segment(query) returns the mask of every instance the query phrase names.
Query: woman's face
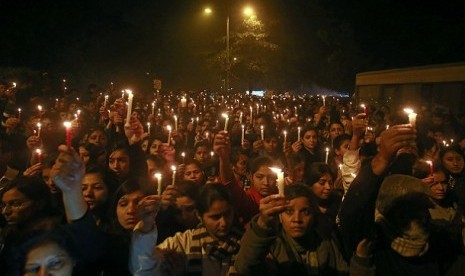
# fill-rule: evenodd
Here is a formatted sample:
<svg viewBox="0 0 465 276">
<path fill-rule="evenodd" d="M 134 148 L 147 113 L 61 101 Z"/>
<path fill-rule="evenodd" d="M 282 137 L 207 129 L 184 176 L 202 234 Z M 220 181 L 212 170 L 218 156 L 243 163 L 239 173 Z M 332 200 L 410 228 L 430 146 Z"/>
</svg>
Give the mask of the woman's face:
<svg viewBox="0 0 465 276">
<path fill-rule="evenodd" d="M 123 150 L 116 150 L 111 153 L 111 154 L 109 158 L 109 168 L 119 177 L 125 177 L 129 172 L 129 166 L 130 162 L 128 154 Z"/>
<path fill-rule="evenodd" d="M 149 143 L 148 139 L 144 139 L 142 143 L 141 144 L 141 148 L 144 153 L 147 152 L 148 144 Z"/>
<path fill-rule="evenodd" d="M 202 221 L 205 227 L 209 233 L 218 238 L 225 238 L 228 234 L 231 227 L 233 223 L 234 213 L 233 208 L 227 201 L 223 200 L 216 200 L 212 202 L 212 203 L 208 211 L 202 215 Z"/>
<path fill-rule="evenodd" d="M 311 131 L 306 131 L 304 134 L 302 142 L 303 142 L 304 147 L 310 150 L 314 150 L 317 145 L 318 139 L 317 134 L 315 130 L 309 130 Z"/>
<path fill-rule="evenodd" d="M 97 145 L 102 147 L 106 147 L 108 143 L 108 139 L 106 135 L 103 131 L 99 130 L 95 130 L 89 135 L 88 140 L 89 143 Z"/>
<path fill-rule="evenodd" d="M 208 152 L 208 148 L 204 146 L 198 146 L 196 150 L 194 155 L 194 159 L 200 161 L 198 162 L 204 163 L 210 160 L 210 152 Z"/>
<path fill-rule="evenodd" d="M 434 174 L 434 183 L 430 185 L 431 194 L 431 198 L 433 198 L 433 200 L 440 201 L 444 199 L 445 198 L 448 186 L 448 181 L 444 172 L 440 171 L 439 171 L 435 173 Z"/>
<path fill-rule="evenodd" d="M 332 190 L 333 185 L 332 178 L 330 174 L 327 173 L 320 177 L 318 181 L 311 186 L 311 189 L 314 195 L 318 198 L 324 200 L 329 198 Z"/>
<path fill-rule="evenodd" d="M 82 182 L 82 192 L 85 200 L 91 211 L 101 206 L 108 200 L 109 192 L 107 186 L 104 182 L 101 175 L 98 173 L 88 173 L 83 176 Z"/>
<path fill-rule="evenodd" d="M 124 229 L 128 230 L 132 230 L 138 222 L 139 218 L 137 210 L 138 203 L 144 196 L 144 194 L 138 190 L 131 193 L 125 195 L 121 197 L 118 201 L 116 209 L 117 218 L 119 223 Z"/>
<path fill-rule="evenodd" d="M 305 162 L 299 162 L 301 163 L 297 163 L 291 170 L 291 178 L 293 182 L 303 182 L 304 171 L 305 167 Z"/>
<path fill-rule="evenodd" d="M 42 244 L 30 250 L 27 255 L 24 270 L 24 275 L 46 275 L 67 276 L 72 275 L 73 267 L 73 261 L 68 253 L 59 246 L 54 242 L 47 242 L 49 243 Z"/>
<path fill-rule="evenodd" d="M 90 154 L 89 152 L 85 147 L 81 146 L 79 148 L 79 153 L 80 157 L 84 164 L 85 165 L 87 165 L 89 163 L 90 159 Z"/>
<path fill-rule="evenodd" d="M 28 198 L 16 188 L 12 188 L 4 193 L 2 197 L 2 203 L 1 208 L 2 214 L 6 220 L 9 225 L 12 225 L 24 222 L 31 218 L 37 212 L 36 207 L 32 200 Z"/>
<path fill-rule="evenodd" d="M 162 144 L 162 142 L 160 140 L 156 139 L 155 141 L 154 139 L 150 147 L 149 153 L 152 155 L 159 155 L 160 147 Z"/>
<path fill-rule="evenodd" d="M 200 168 L 195 164 L 189 164 L 185 167 L 184 176 L 184 180 L 187 180 L 196 182 L 197 184 L 201 184 L 203 183 L 204 173 L 202 169 Z"/>
<path fill-rule="evenodd" d="M 444 155 L 442 159 L 443 164 L 446 169 L 450 172 L 454 174 L 458 174 L 462 172 L 465 164 L 462 155 L 454 151 L 449 151 L 444 154 Z"/>
<path fill-rule="evenodd" d="M 285 211 L 280 214 L 280 218 L 284 231 L 291 237 L 295 239 L 303 237 L 308 231 L 312 225 L 314 220 L 313 212 L 312 214 L 311 209 L 311 205 L 309 200 L 305 197 L 299 197 L 292 199 L 289 203 L 289 207 Z"/>
<path fill-rule="evenodd" d="M 181 196 L 176 198 L 175 206 L 176 212 L 175 218 L 177 221 L 179 223 L 188 229 L 192 229 L 196 227 L 198 225 L 199 221 L 196 213 L 195 202 L 194 200 L 186 196 Z"/>
<path fill-rule="evenodd" d="M 344 155 L 348 150 L 350 142 L 350 140 L 344 140 L 341 144 L 338 149 L 335 150 L 336 154 L 339 156 L 344 156 Z"/>
<path fill-rule="evenodd" d="M 240 154 L 238 159 L 236 163 L 234 165 L 234 169 L 236 173 L 242 176 L 247 174 L 247 169 L 248 159 L 249 159 L 247 155 L 241 154 Z"/>
<path fill-rule="evenodd" d="M 329 132 L 331 141 L 332 141 L 338 136 L 344 133 L 344 131 L 342 125 L 337 123 L 334 123 L 330 125 L 330 129 Z"/>
<path fill-rule="evenodd" d="M 276 150 L 278 146 L 278 142 L 277 138 L 266 138 L 263 143 L 264 149 L 267 153 L 272 153 L 276 152 Z"/>
<path fill-rule="evenodd" d="M 261 166 L 252 176 L 252 186 L 258 193 L 264 197 L 274 194 L 278 192 L 276 184 L 277 175 L 267 166 Z"/>
</svg>

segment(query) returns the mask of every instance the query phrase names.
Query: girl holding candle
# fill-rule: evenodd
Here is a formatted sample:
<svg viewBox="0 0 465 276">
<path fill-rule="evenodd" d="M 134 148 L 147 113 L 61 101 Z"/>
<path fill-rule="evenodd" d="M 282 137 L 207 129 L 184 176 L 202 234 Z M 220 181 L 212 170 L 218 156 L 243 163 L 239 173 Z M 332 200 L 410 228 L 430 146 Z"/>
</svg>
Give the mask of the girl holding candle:
<svg viewBox="0 0 465 276">
<path fill-rule="evenodd" d="M 303 156 L 307 165 L 308 165 L 314 162 L 324 162 L 324 153 L 320 146 L 319 147 L 318 134 L 317 129 L 312 127 L 307 127 L 302 130 L 303 135 L 301 140 L 293 143 L 291 147 L 293 152 L 299 154 Z"/>
</svg>

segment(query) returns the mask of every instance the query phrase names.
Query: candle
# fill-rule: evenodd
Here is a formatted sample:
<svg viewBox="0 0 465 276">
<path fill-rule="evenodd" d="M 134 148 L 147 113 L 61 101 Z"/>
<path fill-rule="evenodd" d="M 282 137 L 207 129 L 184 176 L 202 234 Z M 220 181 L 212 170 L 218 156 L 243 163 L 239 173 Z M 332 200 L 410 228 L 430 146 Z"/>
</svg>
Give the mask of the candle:
<svg viewBox="0 0 465 276">
<path fill-rule="evenodd" d="M 79 109 L 78 108 L 77 112 L 76 116 L 77 114 L 76 119 L 79 119 L 80 113 L 81 115 L 81 110 Z"/>
<path fill-rule="evenodd" d="M 41 124 L 39 121 L 37 124 L 37 137 L 40 137 L 41 129 Z"/>
<path fill-rule="evenodd" d="M 174 165 L 171 166 L 172 174 L 172 183 L 173 187 L 175 185 L 176 175 L 176 166 Z"/>
<path fill-rule="evenodd" d="M 168 131 L 168 137 L 167 142 L 168 146 L 170 145 L 171 137 L 171 133 L 172 129 L 170 125 L 167 125 L 166 127 Z"/>
<path fill-rule="evenodd" d="M 434 171 L 433 162 L 429 160 L 425 162 L 429 164 L 430 171 L 430 175 L 432 176 L 434 175 Z"/>
<path fill-rule="evenodd" d="M 245 144 L 244 143 L 245 135 L 245 125 L 241 125 L 242 129 L 241 141 L 241 145 Z"/>
<path fill-rule="evenodd" d="M 342 172 L 343 164 L 340 164 L 338 165 L 339 169 L 340 173 L 341 171 L 341 175 L 342 177 Z"/>
<path fill-rule="evenodd" d="M 323 106 L 325 106 L 325 96 L 322 96 Z"/>
<path fill-rule="evenodd" d="M 416 120 L 417 114 L 412 110 L 414 109 L 409 108 L 405 108 L 404 111 L 405 112 L 408 114 L 409 124 L 411 124 L 415 129 L 416 125 Z"/>
<path fill-rule="evenodd" d="M 42 153 L 41 149 L 37 148 L 39 149 L 36 149 L 37 159 L 38 159 L 38 163 L 42 163 Z"/>
<path fill-rule="evenodd" d="M 239 118 L 239 123 L 242 124 L 243 118 L 243 113 L 241 110 Z"/>
<path fill-rule="evenodd" d="M 211 151 L 210 154 L 211 155 L 211 159 L 215 158 L 214 157 L 214 151 Z"/>
<path fill-rule="evenodd" d="M 103 106 L 106 107 L 107 103 L 108 103 L 109 95 L 105 95 L 104 98 L 104 102 Z"/>
<path fill-rule="evenodd" d="M 260 111 L 259 106 L 259 105 L 257 102 L 256 106 L 256 110 L 257 110 L 256 114 L 259 114 L 259 109 Z"/>
<path fill-rule="evenodd" d="M 328 164 L 329 150 L 329 149 L 327 146 L 325 150 L 326 152 L 325 159 L 325 163 Z"/>
<path fill-rule="evenodd" d="M 152 105 L 151 114 L 154 115 L 155 106 L 155 102 L 152 102 Z"/>
<path fill-rule="evenodd" d="M 365 104 L 363 104 L 359 105 L 363 108 L 366 118 L 368 116 L 367 112 L 367 108 Z"/>
<path fill-rule="evenodd" d="M 42 107 L 43 106 L 39 105 L 37 107 L 39 115 L 40 117 L 42 114 Z"/>
<path fill-rule="evenodd" d="M 17 118 L 19 120 L 21 120 L 21 108 L 17 108 L 19 109 L 16 111 L 18 111 Z"/>
<path fill-rule="evenodd" d="M 301 139 L 301 127 L 300 126 L 296 129 L 298 129 L 298 141 L 302 140 Z"/>
<path fill-rule="evenodd" d="M 161 173 L 155 173 L 154 175 L 157 181 L 157 194 L 160 195 L 161 195 L 162 189 L 162 177 Z"/>
<path fill-rule="evenodd" d="M 175 129 L 177 132 L 178 128 L 178 120 L 177 115 L 173 115 L 175 125 Z"/>
<path fill-rule="evenodd" d="M 121 97 L 124 101 L 125 90 L 122 90 L 122 97 Z"/>
<path fill-rule="evenodd" d="M 264 140 L 264 126 L 262 125 L 260 126 L 261 136 L 261 140 Z"/>
<path fill-rule="evenodd" d="M 287 142 L 287 131 L 285 130 L 283 131 L 284 139 L 283 144 L 285 145 Z"/>
<path fill-rule="evenodd" d="M 147 122 L 147 128 L 148 136 L 150 136 L 151 126 L 150 122 Z"/>
<path fill-rule="evenodd" d="M 64 125 L 66 129 L 66 144 L 68 148 L 71 148 L 71 122 L 67 121 L 63 123 L 65 124 Z"/>
<path fill-rule="evenodd" d="M 182 152 L 181 154 L 183 162 L 184 165 L 185 162 L 185 152 Z"/>
<path fill-rule="evenodd" d="M 134 95 L 133 95 L 131 90 L 126 90 L 128 94 L 128 105 L 126 117 L 126 126 L 130 126 L 130 120 L 132 112 L 132 107 L 133 99 Z"/>
<path fill-rule="evenodd" d="M 12 82 L 12 88 L 16 88 L 17 85 L 16 82 Z"/>
<path fill-rule="evenodd" d="M 250 122 L 253 126 L 253 109 L 251 105 L 250 108 Z"/>
<path fill-rule="evenodd" d="M 389 125 L 386 125 L 386 130 L 390 129 L 389 128 Z"/>
<path fill-rule="evenodd" d="M 279 168 L 271 167 L 273 168 L 269 168 L 277 175 L 277 181 L 278 193 L 280 196 L 284 196 L 284 174 L 280 168 Z"/>
<path fill-rule="evenodd" d="M 229 117 L 227 113 L 223 113 L 222 115 L 225 119 L 224 130 L 226 133 L 228 129 L 228 125 Z"/>
<path fill-rule="evenodd" d="M 187 99 L 184 97 L 182 97 L 181 100 L 181 107 L 186 107 L 187 103 Z"/>
</svg>

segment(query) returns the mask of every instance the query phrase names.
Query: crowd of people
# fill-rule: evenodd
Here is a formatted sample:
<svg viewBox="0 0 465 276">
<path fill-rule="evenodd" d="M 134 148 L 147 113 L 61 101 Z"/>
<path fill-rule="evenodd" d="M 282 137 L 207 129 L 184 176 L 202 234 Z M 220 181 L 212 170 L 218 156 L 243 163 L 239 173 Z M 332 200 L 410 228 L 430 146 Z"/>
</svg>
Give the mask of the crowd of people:
<svg viewBox="0 0 465 276">
<path fill-rule="evenodd" d="M 427 107 L 413 120 L 398 107 L 352 102 L 350 98 L 280 95 L 261 97 L 237 94 L 221 95 L 205 92 L 160 92 L 148 93 L 94 89 L 83 95 L 64 92 L 63 96 L 34 98 L 18 103 L 16 95 L 22 90 L 4 81 L 0 86 L 0 196 L 1 206 L 0 229 L 0 275 L 462 275 L 465 270 L 465 169 L 465 123 L 446 110 Z"/>
</svg>

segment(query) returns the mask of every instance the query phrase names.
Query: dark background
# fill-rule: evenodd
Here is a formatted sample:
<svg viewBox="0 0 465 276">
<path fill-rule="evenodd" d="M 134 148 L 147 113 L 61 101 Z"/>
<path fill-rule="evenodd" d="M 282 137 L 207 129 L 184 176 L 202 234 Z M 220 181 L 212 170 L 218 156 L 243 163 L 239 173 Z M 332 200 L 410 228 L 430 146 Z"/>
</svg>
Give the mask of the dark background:
<svg viewBox="0 0 465 276">
<path fill-rule="evenodd" d="M 221 76 L 206 65 L 205 53 L 224 48 L 225 24 L 226 15 L 230 14 L 232 34 L 241 23 L 240 8 L 249 3 L 268 30 L 268 40 L 279 46 L 279 58 L 270 64 L 266 82 L 256 83 L 257 88 L 304 91 L 317 86 L 339 91 L 352 91 L 356 72 L 465 61 L 465 1 L 455 0 L 444 1 L 390 0 L 274 0 L 246 1 L 142 0 L 71 0 L 61 1 L 53 0 L 17 1 L 0 0 L 0 73 L 6 78 L 19 70 L 44 73 L 57 79 L 67 78 L 70 86 L 82 89 L 92 82 L 105 87 L 111 80 L 119 85 L 129 85 L 148 90 L 154 77 L 162 79 L 164 89 L 219 89 Z M 202 11 L 207 4 L 215 10 L 211 17 L 205 18 Z M 239 78 L 235 85 L 242 85 Z"/>
</svg>

